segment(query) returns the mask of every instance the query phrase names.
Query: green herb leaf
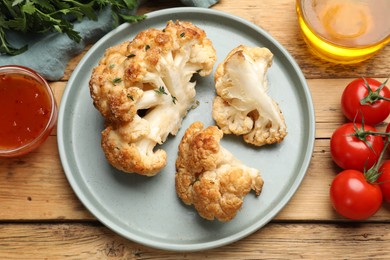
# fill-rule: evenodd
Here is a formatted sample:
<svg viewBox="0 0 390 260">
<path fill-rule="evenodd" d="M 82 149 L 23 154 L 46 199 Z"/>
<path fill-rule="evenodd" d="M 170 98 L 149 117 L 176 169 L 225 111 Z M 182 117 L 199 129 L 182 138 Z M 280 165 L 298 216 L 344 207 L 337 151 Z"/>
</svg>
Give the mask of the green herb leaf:
<svg viewBox="0 0 390 260">
<path fill-rule="evenodd" d="M 119 13 L 118 12 L 119 17 L 124 21 L 130 23 L 137 22 L 142 20 L 146 18 L 146 15 L 138 15 L 140 16 L 132 15 L 127 15 Z"/>
<path fill-rule="evenodd" d="M 96 20 L 100 11 L 106 7 L 110 8 L 113 19 L 117 25 L 124 22 L 136 22 L 145 19 L 146 16 L 131 15 L 138 2 L 137 0 L 90 0 L 86 1 L 82 0 L 5 0 L 0 2 L 0 54 L 17 55 L 27 50 L 27 45 L 20 48 L 11 45 L 7 39 L 6 30 L 12 30 L 18 32 L 32 32 L 37 33 L 56 32 L 65 34 L 74 41 L 80 42 L 81 38 L 79 32 L 74 29 L 74 22 L 87 18 L 91 20 Z"/>
<path fill-rule="evenodd" d="M 192 110 L 197 108 L 200 104 L 200 103 L 197 99 L 196 102 L 193 104 L 192 105 L 189 110 Z"/>
<path fill-rule="evenodd" d="M 22 53 L 28 49 L 27 45 L 24 46 L 20 48 L 17 48 L 13 47 L 8 43 L 4 33 L 2 29 L 0 27 L 0 53 L 6 53 L 13 56 Z"/>
<path fill-rule="evenodd" d="M 27 13 L 25 14 L 30 14 L 30 15 L 35 13 L 36 9 L 33 2 L 31 2 L 27 1 L 21 8 L 22 12 Z"/>
<path fill-rule="evenodd" d="M 24 0 L 15 0 L 12 2 L 12 6 L 15 6 L 24 2 Z"/>
<path fill-rule="evenodd" d="M 115 86 L 117 84 L 123 81 L 122 80 L 120 77 L 118 77 L 114 79 L 113 78 L 112 82 Z"/>
<path fill-rule="evenodd" d="M 132 0 L 122 0 L 124 4 L 125 4 L 127 9 L 134 9 L 136 6 L 136 2 Z"/>
<path fill-rule="evenodd" d="M 172 101 L 175 105 L 177 101 L 177 98 L 175 96 L 171 95 L 172 99 Z"/>
<path fill-rule="evenodd" d="M 165 90 L 164 86 L 160 86 L 159 88 L 154 90 L 157 94 L 162 95 L 162 94 L 167 95 L 169 94 L 165 91 Z"/>
</svg>

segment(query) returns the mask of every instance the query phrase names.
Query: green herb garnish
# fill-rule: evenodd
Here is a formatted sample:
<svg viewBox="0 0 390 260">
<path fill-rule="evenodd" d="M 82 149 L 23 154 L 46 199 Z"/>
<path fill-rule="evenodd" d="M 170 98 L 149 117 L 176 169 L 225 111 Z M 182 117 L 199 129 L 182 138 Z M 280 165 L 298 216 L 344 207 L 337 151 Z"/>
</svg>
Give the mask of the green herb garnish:
<svg viewBox="0 0 390 260">
<path fill-rule="evenodd" d="M 200 103 L 197 99 L 196 102 L 193 104 L 192 105 L 189 110 L 192 110 L 197 108 L 200 104 Z"/>
<path fill-rule="evenodd" d="M 122 80 L 120 77 L 118 77 L 113 80 L 112 81 L 113 84 L 115 85 L 123 81 Z"/>
<path fill-rule="evenodd" d="M 160 86 L 159 88 L 154 90 L 157 94 L 162 95 L 162 94 L 167 95 L 169 94 L 165 91 L 165 90 L 164 86 Z"/>
<path fill-rule="evenodd" d="M 172 99 L 172 101 L 175 105 L 176 104 L 177 98 L 175 96 L 171 95 Z"/>
<path fill-rule="evenodd" d="M 79 32 L 74 29 L 74 23 L 86 18 L 90 20 L 98 20 L 98 14 L 106 7 L 111 8 L 111 13 L 114 21 L 113 26 L 115 27 L 124 22 L 136 22 L 144 19 L 147 16 L 128 15 L 130 10 L 134 10 L 137 6 L 137 0 L 91 0 L 87 1 L 79 0 L 44 0 L 40 1 L 36 0 L 4 0 L 0 2 L 0 54 L 17 55 L 27 50 L 28 46 L 26 45 L 19 48 L 11 45 L 7 39 L 6 31 L 15 31 L 25 33 L 31 32 L 38 33 L 56 32 L 65 34 L 72 40 L 79 43 L 81 39 Z"/>
</svg>

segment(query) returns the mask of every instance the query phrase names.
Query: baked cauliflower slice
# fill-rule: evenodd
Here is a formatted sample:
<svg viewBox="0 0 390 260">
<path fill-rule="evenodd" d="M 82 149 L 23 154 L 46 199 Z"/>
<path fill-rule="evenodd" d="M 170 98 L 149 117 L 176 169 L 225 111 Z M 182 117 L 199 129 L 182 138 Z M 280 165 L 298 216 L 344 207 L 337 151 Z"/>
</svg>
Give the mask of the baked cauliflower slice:
<svg viewBox="0 0 390 260">
<path fill-rule="evenodd" d="M 268 69 L 272 64 L 273 55 L 269 49 L 257 47 L 251 47 L 240 45 L 231 51 L 223 62 L 219 64 L 214 75 L 217 95 L 214 101 L 212 115 L 218 126 L 222 129 L 225 134 L 243 135 L 244 140 L 248 143 L 258 146 L 281 142 L 287 134 L 285 121 L 282 113 L 278 105 L 267 93 L 268 87 L 268 83 L 266 75 Z"/>
<path fill-rule="evenodd" d="M 94 68 L 89 85 L 94 105 L 106 119 L 106 127 L 102 132 L 101 144 L 107 160 L 116 168 L 125 172 L 151 176 L 155 175 L 166 165 L 167 157 L 166 152 L 161 149 L 154 150 L 155 146 L 164 142 L 170 134 L 175 135 L 180 127 L 183 118 L 194 102 L 196 82 L 190 82 L 193 74 L 198 73 L 202 76 L 209 75 L 212 71 L 216 58 L 216 52 L 211 42 L 206 36 L 205 32 L 191 23 L 183 21 L 169 21 L 163 30 L 149 29 L 141 32 L 131 41 L 107 49 L 98 66 Z"/>
<path fill-rule="evenodd" d="M 193 205 L 200 215 L 202 217 L 209 220 L 217 219 L 223 222 L 232 220 L 236 215 L 242 206 L 244 197 L 253 189 L 257 196 L 260 195 L 263 185 L 263 181 L 258 170 L 246 166 L 232 155 L 229 151 L 220 145 L 220 140 L 223 136 L 223 132 L 216 126 L 210 126 L 204 129 L 204 125 L 200 122 L 194 122 L 186 131 L 179 145 L 178 157 L 176 161 L 175 188 L 178 196 L 186 205 Z"/>
</svg>

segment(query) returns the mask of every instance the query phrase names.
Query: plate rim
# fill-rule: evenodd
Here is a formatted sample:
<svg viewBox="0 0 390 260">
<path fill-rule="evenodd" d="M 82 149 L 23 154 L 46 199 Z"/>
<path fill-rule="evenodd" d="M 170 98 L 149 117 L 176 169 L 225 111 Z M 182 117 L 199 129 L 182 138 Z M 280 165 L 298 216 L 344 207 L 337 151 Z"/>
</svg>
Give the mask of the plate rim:
<svg viewBox="0 0 390 260">
<path fill-rule="evenodd" d="M 303 180 L 309 167 L 314 149 L 315 137 L 315 112 L 310 90 L 302 71 L 290 53 L 271 35 L 265 30 L 253 23 L 238 16 L 218 10 L 194 7 L 175 7 L 154 11 L 146 14 L 146 20 L 172 14 L 194 13 L 201 14 L 206 14 L 214 16 L 222 16 L 225 18 L 244 25 L 256 31 L 272 43 L 284 56 L 293 68 L 302 88 L 305 98 L 310 128 L 308 131 L 308 145 L 304 159 L 300 165 L 300 173 L 290 187 L 283 197 L 273 209 L 266 214 L 264 218 L 258 221 L 253 225 L 233 235 L 209 242 L 198 243 L 194 244 L 174 244 L 167 242 L 161 242 L 141 237 L 136 234 L 130 237 L 126 231 L 106 217 L 96 206 L 89 202 L 87 197 L 80 188 L 74 177 L 70 167 L 62 133 L 64 122 L 64 113 L 69 96 L 71 91 L 71 87 L 65 87 L 60 103 L 57 127 L 57 138 L 60 160 L 67 179 L 74 192 L 79 200 L 84 206 L 96 219 L 118 235 L 140 244 L 154 248 L 166 250 L 181 251 L 197 251 L 215 248 L 227 245 L 237 241 L 257 231 L 270 222 L 287 204 L 296 192 Z M 74 85 L 75 78 L 86 60 L 99 46 L 116 33 L 132 26 L 132 24 L 123 24 L 109 32 L 92 46 L 78 63 L 71 75 L 66 86 Z"/>
</svg>

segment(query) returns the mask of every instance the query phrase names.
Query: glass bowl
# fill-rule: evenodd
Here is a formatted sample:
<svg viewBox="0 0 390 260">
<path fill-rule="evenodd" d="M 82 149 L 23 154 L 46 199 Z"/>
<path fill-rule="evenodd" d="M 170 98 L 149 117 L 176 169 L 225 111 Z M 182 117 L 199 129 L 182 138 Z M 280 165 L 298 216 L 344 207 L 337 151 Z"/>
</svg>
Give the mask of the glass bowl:
<svg viewBox="0 0 390 260">
<path fill-rule="evenodd" d="M 11 157 L 23 155 L 32 151 L 41 145 L 47 138 L 55 125 L 57 118 L 57 107 L 53 93 L 49 85 L 45 79 L 32 69 L 26 67 L 14 65 L 8 65 L 4 66 L 0 66 L 0 109 L 2 112 L 0 115 L 0 157 Z"/>
<path fill-rule="evenodd" d="M 313 53 L 327 61 L 344 64 L 351 64 L 361 62 L 371 57 L 390 42 L 390 21 L 388 17 L 390 8 L 390 0 L 379 0 L 375 1 L 369 0 L 296 0 L 296 8 L 300 27 L 303 37 L 309 48 Z"/>
</svg>

